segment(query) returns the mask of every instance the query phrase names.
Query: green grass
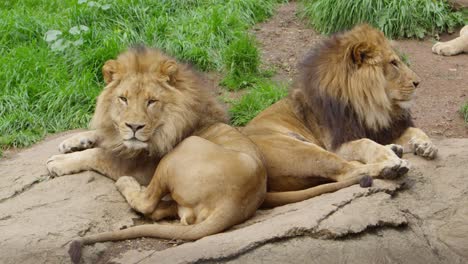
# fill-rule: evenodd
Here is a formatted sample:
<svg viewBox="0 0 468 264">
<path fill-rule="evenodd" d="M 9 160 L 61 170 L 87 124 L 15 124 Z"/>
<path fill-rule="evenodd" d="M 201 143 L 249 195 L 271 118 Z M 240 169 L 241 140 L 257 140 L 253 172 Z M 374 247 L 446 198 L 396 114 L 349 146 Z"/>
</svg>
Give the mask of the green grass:
<svg viewBox="0 0 468 264">
<path fill-rule="evenodd" d="M 218 71 L 226 74 L 225 83 L 232 89 L 247 85 L 263 73 L 258 71 L 259 59 L 256 44 L 248 34 L 248 30 L 252 25 L 269 17 L 273 12 L 276 0 L 117 0 L 113 1 L 103 0 L 92 1 L 78 0 L 23 0 L 19 1 L 0 1 L 0 86 L 0 148 L 27 146 L 41 139 L 44 135 L 75 128 L 86 127 L 94 109 L 95 99 L 103 86 L 101 67 L 106 60 L 113 58 L 128 46 L 142 43 L 161 48 L 179 59 L 190 62 L 202 71 Z M 59 35 L 50 30 L 61 31 Z"/>
<path fill-rule="evenodd" d="M 412 38 L 422 38 L 426 35 L 434 35 L 440 32 L 449 31 L 453 31 L 456 26 L 461 25 L 466 17 L 460 12 L 452 12 L 450 7 L 447 1 L 441 0 L 330 0 L 305 0 L 301 2 L 303 7 L 300 14 L 308 19 L 313 27 L 321 33 L 328 34 L 349 29 L 355 25 L 361 23 L 368 23 L 381 29 L 388 37 L 395 38 L 407 37 Z"/>
<path fill-rule="evenodd" d="M 460 113 L 461 113 L 466 123 L 468 123 L 468 102 L 467 102 L 463 104 L 460 109 Z"/>
<path fill-rule="evenodd" d="M 234 126 L 243 126 L 249 122 L 253 118 L 257 115 L 264 109 L 282 98 L 287 95 L 287 89 L 283 86 L 279 86 L 273 82 L 265 79 L 254 84 L 247 93 L 238 100 L 231 102 L 232 107 L 230 108 L 231 122 Z"/>
</svg>

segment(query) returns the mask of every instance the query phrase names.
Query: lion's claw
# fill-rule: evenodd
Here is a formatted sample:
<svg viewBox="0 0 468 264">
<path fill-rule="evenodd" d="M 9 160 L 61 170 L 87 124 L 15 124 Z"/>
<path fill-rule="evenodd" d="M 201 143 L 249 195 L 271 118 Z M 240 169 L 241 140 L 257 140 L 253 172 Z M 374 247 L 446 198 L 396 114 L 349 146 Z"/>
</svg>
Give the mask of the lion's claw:
<svg viewBox="0 0 468 264">
<path fill-rule="evenodd" d="M 402 158 L 403 156 L 403 150 L 404 150 L 402 146 L 397 144 L 390 144 L 386 146 L 388 147 L 399 157 L 397 158 Z"/>
</svg>

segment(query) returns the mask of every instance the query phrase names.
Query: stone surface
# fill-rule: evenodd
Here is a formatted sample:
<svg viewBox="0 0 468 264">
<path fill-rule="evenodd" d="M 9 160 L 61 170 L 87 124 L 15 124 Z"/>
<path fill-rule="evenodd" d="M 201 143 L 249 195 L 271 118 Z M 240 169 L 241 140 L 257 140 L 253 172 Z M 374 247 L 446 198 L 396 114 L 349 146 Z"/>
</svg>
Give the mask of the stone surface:
<svg viewBox="0 0 468 264">
<path fill-rule="evenodd" d="M 467 263 L 468 256 L 468 139 L 447 139 L 434 142 L 439 146 L 439 158 L 433 161 L 427 161 L 412 155 L 406 156 L 413 166 L 409 174 L 398 182 L 376 180 L 371 188 L 351 187 L 301 202 L 258 212 L 252 219 L 225 232 L 181 245 L 174 241 L 163 241 L 155 239 L 140 239 L 115 243 L 103 243 L 85 247 L 83 263 L 201 263 L 205 262 L 270 263 Z M 112 181 L 94 172 L 88 172 L 52 179 L 47 176 L 45 165 L 47 158 L 57 152 L 58 143 L 66 136 L 51 139 L 29 149 L 0 160 L 0 220 L 0 263 L 69 263 L 67 252 L 69 241 L 79 235 L 117 229 L 134 224 L 137 215 L 133 213 L 115 188 Z"/>
</svg>

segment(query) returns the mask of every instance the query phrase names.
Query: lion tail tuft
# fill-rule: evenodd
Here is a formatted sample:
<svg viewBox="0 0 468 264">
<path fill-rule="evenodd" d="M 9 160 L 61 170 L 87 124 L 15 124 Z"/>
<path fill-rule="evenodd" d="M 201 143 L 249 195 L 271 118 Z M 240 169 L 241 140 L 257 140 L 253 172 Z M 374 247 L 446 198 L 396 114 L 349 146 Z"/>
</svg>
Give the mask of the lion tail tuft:
<svg viewBox="0 0 468 264">
<path fill-rule="evenodd" d="M 373 178 L 368 175 L 366 175 L 361 178 L 359 182 L 360 186 L 364 188 L 371 187 L 373 183 Z"/>
<path fill-rule="evenodd" d="M 83 244 L 81 240 L 74 240 L 70 245 L 68 252 L 71 259 L 72 263 L 77 264 L 80 262 L 81 257 L 81 253 Z"/>
</svg>

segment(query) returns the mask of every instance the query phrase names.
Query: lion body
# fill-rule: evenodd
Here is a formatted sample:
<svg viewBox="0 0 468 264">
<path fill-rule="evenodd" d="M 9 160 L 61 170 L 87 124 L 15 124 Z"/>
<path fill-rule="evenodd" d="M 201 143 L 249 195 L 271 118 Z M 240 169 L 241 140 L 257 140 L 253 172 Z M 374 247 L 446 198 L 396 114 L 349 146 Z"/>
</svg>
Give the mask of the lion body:
<svg viewBox="0 0 468 264">
<path fill-rule="evenodd" d="M 412 101 L 414 90 L 419 83 L 419 78 L 400 59 L 390 46 L 389 42 L 381 32 L 366 25 L 361 25 L 348 32 L 336 35 L 326 40 L 309 54 L 301 65 L 299 77 L 290 89 L 289 97 L 278 102 L 265 110 L 250 122 L 242 131 L 260 148 L 264 156 L 268 177 L 268 191 L 264 206 L 274 206 L 306 199 L 326 192 L 333 191 L 357 183 L 365 176 L 388 178 L 394 178 L 405 174 L 409 168 L 408 162 L 400 158 L 402 150 L 399 145 L 404 145 L 407 151 L 412 151 L 427 158 L 434 158 L 437 150 L 425 133 L 414 127 L 408 108 Z"/>
<path fill-rule="evenodd" d="M 199 76 L 186 66 L 177 62 L 158 51 L 145 48 L 136 48 L 120 55 L 117 59 L 106 62 L 102 70 L 107 85 L 98 98 L 95 114 L 91 123 L 92 130 L 77 135 L 61 143 L 59 149 L 63 154 L 52 156 L 46 164 L 52 175 L 57 176 L 88 170 L 97 171 L 117 181 L 117 187 L 132 208 L 155 220 L 171 217 L 179 217 L 182 225 L 161 225 L 157 224 L 141 226 L 79 238 L 69 249 L 73 262 L 79 262 L 81 245 L 104 241 L 128 239 L 146 236 L 170 239 L 184 239 L 193 240 L 222 231 L 249 218 L 262 203 L 266 192 L 266 173 L 260 152 L 250 140 L 236 129 L 224 124 L 227 119 L 225 110 L 205 87 Z M 172 201 L 160 201 L 166 195 L 172 196 Z"/>
</svg>

